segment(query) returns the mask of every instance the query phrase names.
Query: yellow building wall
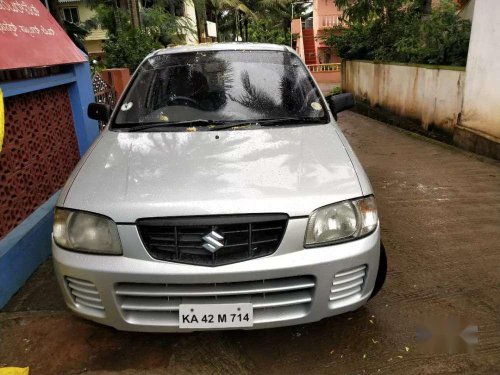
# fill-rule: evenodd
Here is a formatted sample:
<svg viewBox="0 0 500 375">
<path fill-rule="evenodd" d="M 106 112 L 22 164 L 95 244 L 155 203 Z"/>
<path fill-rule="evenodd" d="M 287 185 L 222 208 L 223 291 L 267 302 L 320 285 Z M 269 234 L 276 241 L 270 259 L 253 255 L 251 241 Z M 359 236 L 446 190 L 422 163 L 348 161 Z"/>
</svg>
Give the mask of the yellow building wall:
<svg viewBox="0 0 500 375">
<path fill-rule="evenodd" d="M 79 14 L 80 22 L 84 22 L 94 17 L 95 15 L 95 11 L 93 10 L 88 6 L 87 6 L 83 0 L 79 1 L 63 3 L 59 3 L 59 8 L 62 13 L 62 9 L 67 8 L 77 8 Z"/>
<path fill-rule="evenodd" d="M 98 28 L 91 31 L 89 35 L 84 39 L 84 44 L 89 54 L 95 55 L 99 55 L 103 54 L 102 45 L 103 41 L 107 39 L 106 30 L 100 29 L 102 28 Z M 59 8 L 62 14 L 64 8 L 77 8 L 78 10 L 79 18 L 81 23 L 93 18 L 97 13 L 87 5 L 84 0 L 72 2 L 64 3 L 59 3 Z"/>
</svg>

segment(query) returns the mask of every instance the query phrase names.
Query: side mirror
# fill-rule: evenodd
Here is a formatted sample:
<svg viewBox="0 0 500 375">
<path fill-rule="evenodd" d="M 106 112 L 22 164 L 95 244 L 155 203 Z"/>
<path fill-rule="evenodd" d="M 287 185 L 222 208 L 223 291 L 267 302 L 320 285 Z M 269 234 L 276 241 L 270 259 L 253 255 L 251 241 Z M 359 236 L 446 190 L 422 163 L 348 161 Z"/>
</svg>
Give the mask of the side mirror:
<svg viewBox="0 0 500 375">
<path fill-rule="evenodd" d="M 108 104 L 100 103 L 90 103 L 88 107 L 87 114 L 89 118 L 100 121 L 104 122 L 108 121 L 111 115 L 111 108 Z"/>
<path fill-rule="evenodd" d="M 355 101 L 354 96 L 350 93 L 342 93 L 344 94 L 333 95 L 328 98 L 328 103 L 332 112 L 333 112 L 335 120 L 337 119 L 337 114 L 343 111 L 355 107 Z"/>
</svg>

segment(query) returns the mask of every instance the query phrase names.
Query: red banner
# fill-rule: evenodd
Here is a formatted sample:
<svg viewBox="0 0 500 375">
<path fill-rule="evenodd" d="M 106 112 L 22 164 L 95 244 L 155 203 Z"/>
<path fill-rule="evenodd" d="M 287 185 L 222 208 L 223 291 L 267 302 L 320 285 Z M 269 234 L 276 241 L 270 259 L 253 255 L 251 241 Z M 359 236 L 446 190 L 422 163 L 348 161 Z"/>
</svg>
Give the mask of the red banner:
<svg viewBox="0 0 500 375">
<path fill-rule="evenodd" d="M 75 45 L 45 7 L 37 0 L 0 0 L 0 69 L 12 69 L 28 67 L 37 67 L 82 62 L 86 60 L 85 56 Z"/>
</svg>

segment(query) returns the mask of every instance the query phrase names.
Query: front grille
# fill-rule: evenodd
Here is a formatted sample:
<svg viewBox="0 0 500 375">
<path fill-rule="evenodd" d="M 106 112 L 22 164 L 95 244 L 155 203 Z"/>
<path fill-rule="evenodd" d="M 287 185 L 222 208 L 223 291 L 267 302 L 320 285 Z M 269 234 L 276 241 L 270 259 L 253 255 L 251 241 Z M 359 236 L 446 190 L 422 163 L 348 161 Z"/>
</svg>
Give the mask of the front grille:
<svg viewBox="0 0 500 375">
<path fill-rule="evenodd" d="M 254 323 L 263 323 L 281 320 L 296 319 L 306 315 L 312 302 L 315 284 L 315 279 L 311 276 L 298 276 L 293 277 L 252 281 L 237 282 L 186 284 L 120 283 L 116 285 L 115 290 L 119 305 L 126 320 L 131 323 L 138 324 L 173 326 L 178 326 L 179 304 L 252 303 L 254 311 Z"/>
<path fill-rule="evenodd" d="M 104 307 L 102 304 L 101 298 L 95 286 L 92 282 L 71 277 L 66 276 L 65 278 L 66 284 L 71 294 L 73 301 L 78 308 L 82 308 L 82 307 L 88 311 L 91 311 L 98 315 L 103 315 L 104 311 Z"/>
<path fill-rule="evenodd" d="M 366 275 L 367 265 L 363 265 L 351 269 L 345 270 L 336 274 L 333 279 L 330 296 L 329 298 L 332 303 L 341 303 L 345 300 L 354 296 L 360 296 L 363 288 Z"/>
<path fill-rule="evenodd" d="M 154 259 L 205 266 L 218 266 L 238 262 L 269 255 L 275 252 L 280 244 L 286 229 L 288 218 L 287 214 L 265 214 L 263 215 L 238 215 L 168 218 L 139 219 L 136 223 L 145 248 Z"/>
</svg>

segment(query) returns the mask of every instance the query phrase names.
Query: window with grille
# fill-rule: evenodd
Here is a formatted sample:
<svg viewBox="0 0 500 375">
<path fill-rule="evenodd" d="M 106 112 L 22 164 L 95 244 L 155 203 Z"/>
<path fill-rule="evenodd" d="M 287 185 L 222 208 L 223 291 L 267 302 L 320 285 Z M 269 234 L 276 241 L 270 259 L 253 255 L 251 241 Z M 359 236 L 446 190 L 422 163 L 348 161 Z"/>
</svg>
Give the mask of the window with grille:
<svg viewBox="0 0 500 375">
<path fill-rule="evenodd" d="M 75 23 L 79 23 L 80 22 L 79 18 L 78 9 L 75 7 L 71 7 L 73 8 L 64 8 L 63 11 L 64 19 L 69 22 Z"/>
</svg>

